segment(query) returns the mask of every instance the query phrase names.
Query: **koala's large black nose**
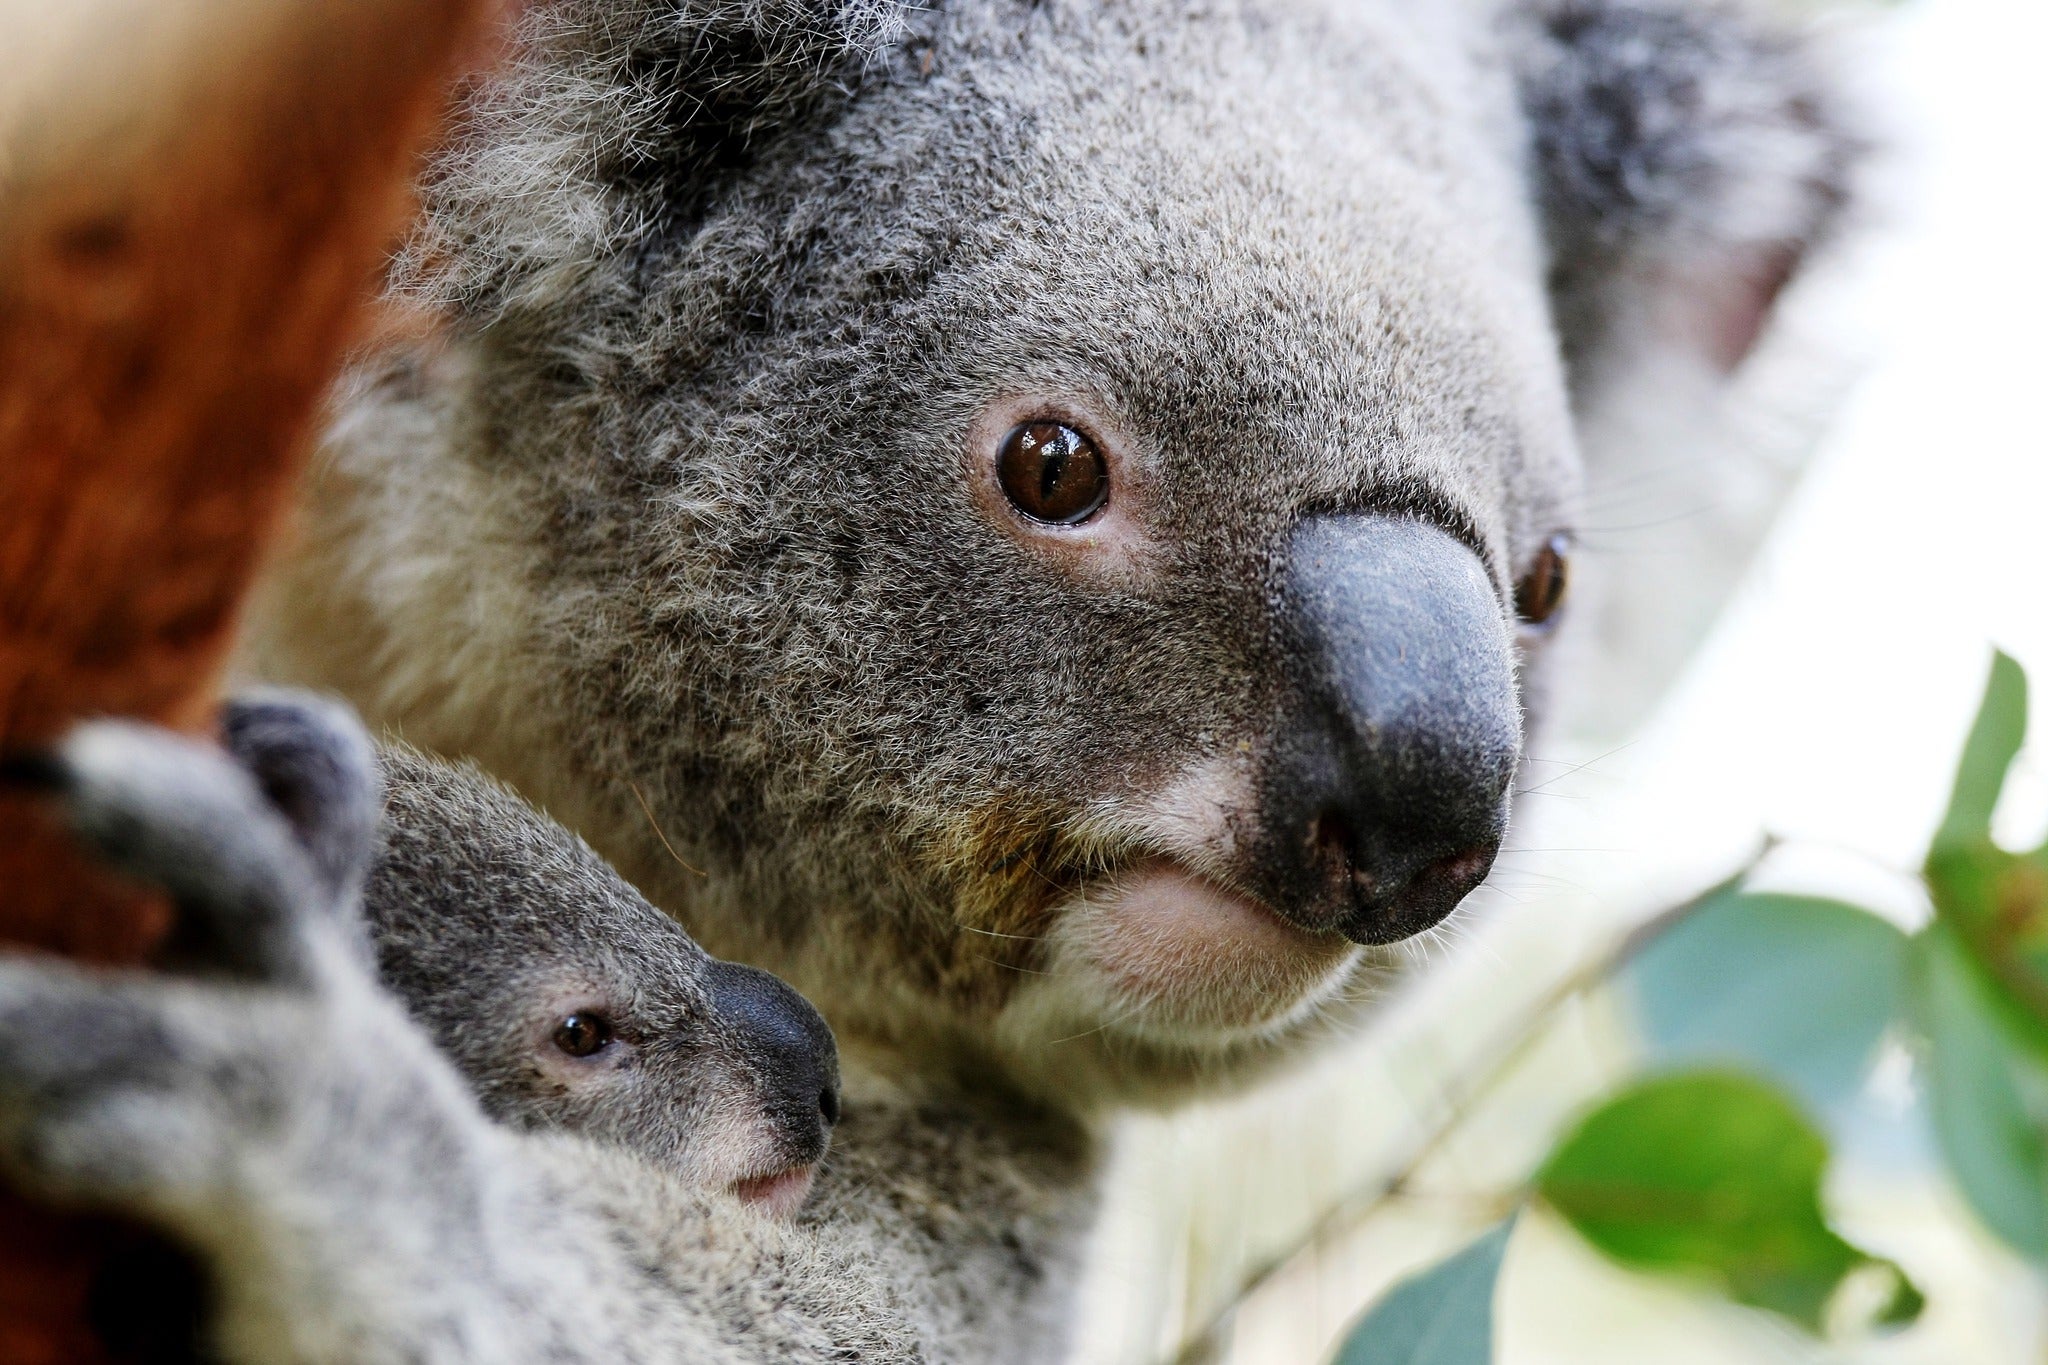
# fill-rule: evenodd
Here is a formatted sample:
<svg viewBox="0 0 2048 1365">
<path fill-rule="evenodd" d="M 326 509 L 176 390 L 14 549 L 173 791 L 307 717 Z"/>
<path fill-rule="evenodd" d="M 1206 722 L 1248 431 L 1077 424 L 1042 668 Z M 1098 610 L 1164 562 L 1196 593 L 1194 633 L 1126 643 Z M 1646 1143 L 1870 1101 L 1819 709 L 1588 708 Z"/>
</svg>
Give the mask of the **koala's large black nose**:
<svg viewBox="0 0 2048 1365">
<path fill-rule="evenodd" d="M 1313 518 L 1297 526 L 1287 547 L 1280 639 L 1292 686 L 1264 773 L 1255 875 L 1278 910 L 1309 928 L 1335 929 L 1359 943 L 1389 943 L 1419 932 L 1442 920 L 1488 873 L 1505 829 L 1507 793 L 1519 756 L 1522 725 L 1506 614 L 1476 553 L 1446 532 L 1411 518 L 1351 515 Z"/>
<path fill-rule="evenodd" d="M 790 1142 L 794 1161 L 815 1161 L 823 1155 L 840 1110 L 838 1057 L 833 1033 L 817 1010 L 793 988 L 767 971 L 720 960 L 711 966 L 712 1007 L 729 1028 L 734 1029 L 756 1075 L 760 1077 L 771 1116 Z"/>
</svg>

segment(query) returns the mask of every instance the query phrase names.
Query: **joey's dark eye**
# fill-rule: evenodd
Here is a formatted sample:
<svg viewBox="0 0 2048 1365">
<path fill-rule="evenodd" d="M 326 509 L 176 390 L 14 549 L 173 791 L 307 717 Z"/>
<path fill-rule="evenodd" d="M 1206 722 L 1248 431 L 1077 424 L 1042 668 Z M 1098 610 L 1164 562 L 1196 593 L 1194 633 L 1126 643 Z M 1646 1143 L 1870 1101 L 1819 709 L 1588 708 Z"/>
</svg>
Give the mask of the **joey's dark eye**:
<svg viewBox="0 0 2048 1365">
<path fill-rule="evenodd" d="M 572 1057 L 587 1058 L 606 1048 L 614 1040 L 614 1031 L 610 1021 L 600 1014 L 586 1012 L 573 1014 L 563 1019 L 554 1030 L 552 1041 L 563 1052 Z"/>
<path fill-rule="evenodd" d="M 1074 524 L 1085 520 L 1101 507 L 1110 493 L 1107 463 L 1093 441 L 1069 426 L 1051 422 L 1034 422 L 1018 426 L 1009 433 L 1000 448 L 997 471 L 1004 494 L 1017 509 L 1034 520 L 1055 524 Z"/>
<path fill-rule="evenodd" d="M 1568 584 L 1568 564 L 1569 538 L 1560 532 L 1548 538 L 1539 550 L 1528 569 L 1516 583 L 1514 597 L 1517 616 L 1524 625 L 1541 626 L 1551 621 L 1564 601 Z"/>
</svg>

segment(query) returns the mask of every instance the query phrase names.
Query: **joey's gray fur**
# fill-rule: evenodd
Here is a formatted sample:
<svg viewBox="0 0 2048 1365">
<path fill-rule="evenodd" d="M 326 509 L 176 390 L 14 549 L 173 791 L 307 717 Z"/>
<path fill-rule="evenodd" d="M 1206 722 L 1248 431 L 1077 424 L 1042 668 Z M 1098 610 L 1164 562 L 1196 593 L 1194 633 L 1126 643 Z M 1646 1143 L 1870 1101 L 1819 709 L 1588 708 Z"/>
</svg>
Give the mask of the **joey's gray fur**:
<svg viewBox="0 0 2048 1365">
<path fill-rule="evenodd" d="M 419 859 L 396 872 L 386 855 L 369 892 L 423 910 L 455 891 L 521 894 L 512 866 L 523 857 L 568 909 L 621 920 L 609 944 L 643 949 L 630 978 L 696 1004 L 677 1017 L 620 1016 L 650 1029 L 631 1064 L 672 1101 L 621 1123 L 603 1108 L 524 1114 L 524 1129 L 493 1122 L 430 1039 L 373 980 L 355 911 L 378 804 L 366 739 L 335 712 L 273 698 L 232 711 L 224 728 L 248 768 L 168 733 L 116 722 L 85 727 L 63 746 L 57 783 L 80 835 L 128 874 L 167 887 L 179 905 L 175 972 L 95 971 L 24 955 L 0 955 L 0 1175 L 46 1198 L 142 1217 L 200 1259 L 211 1300 L 203 1329 L 222 1359 L 239 1362 L 901 1361 L 958 1356 L 939 1311 L 913 1305 L 909 1276 L 882 1274 L 892 1249 L 854 1228 L 826 1235 L 765 1216 L 720 1191 L 705 1150 L 783 1122 L 764 1105 L 757 1031 L 769 1007 L 789 1009 L 796 1029 L 822 1028 L 801 1001 L 749 1001 L 752 1018 L 725 1018 L 712 961 L 639 902 L 566 835 L 474 775 L 396 754 L 394 805 L 416 824 L 404 848 Z M 505 1026 L 503 983 L 480 961 L 472 1026 L 486 1035 Z M 691 1045 L 693 1079 L 660 1064 L 655 1026 Z M 556 956 L 525 954 L 545 986 Z M 470 879 L 484 865 L 504 877 L 493 887 Z M 501 1082 L 489 1058 L 474 1079 Z"/>
<path fill-rule="evenodd" d="M 1807 46 L 1727 6 L 1660 0 L 1218 0 L 954 0 L 941 4 L 560 0 L 530 7 L 508 72 L 479 88 L 424 182 L 424 216 L 395 273 L 393 334 L 342 386 L 299 553 L 280 570 L 249 645 L 254 668 L 336 687 L 420 744 L 471 756 L 570 823 L 713 951 L 776 970 L 821 1006 L 848 1053 L 850 1115 L 950 1107 L 1019 1152 L 1056 1153 L 1038 1229 L 1079 1227 L 1090 1126 L 1117 1102 L 1166 1102 L 1248 1079 L 1352 1022 L 1401 952 L 1379 944 L 1435 921 L 1491 862 L 1524 723 L 1546 689 L 1539 632 L 1516 625 L 1514 588 L 1573 525 L 1580 466 L 1573 415 L 1646 346 L 1731 365 L 1752 341 L 1778 289 L 1838 223 L 1858 142 Z M 1104 450 L 1112 493 L 1083 526 L 1034 525 L 1004 502 L 994 454 L 1014 423 L 1067 423 Z M 1307 602 L 1371 602 L 1388 520 L 1421 523 L 1415 606 L 1384 621 L 1469 623 L 1421 652 L 1358 622 L 1300 629 Z M 946 1129 L 910 1123 L 873 1160 L 914 1164 Z"/>
<path fill-rule="evenodd" d="M 802 1028 L 817 1016 L 765 972 L 713 961 L 570 834 L 468 765 L 451 765 L 397 744 L 378 750 L 385 795 L 375 857 L 365 883 L 363 912 L 382 979 L 454 1061 L 492 1116 L 527 1130 L 572 1132 L 622 1147 L 701 1188 L 759 1177 L 817 1156 L 802 1140 L 817 1129 L 820 1080 L 802 1064 L 819 1046 Z M 907 1085 L 870 1091 L 843 1116 L 822 1189 L 800 1215 L 807 1230 L 833 1251 L 867 1258 L 865 1270 L 837 1285 L 793 1274 L 798 1307 L 827 1288 L 856 1304 L 880 1282 L 915 1304 L 916 1339 L 940 1359 L 1039 1361 L 1062 1331 L 1048 1309 L 1061 1303 L 1087 1210 L 1086 1140 L 1073 1123 L 1016 1106 L 965 1105 L 943 1091 Z M 603 1012 L 623 1037 L 598 1074 L 573 1077 L 548 1045 L 548 1032 L 565 1013 Z M 229 708 L 230 741 L 247 759 L 249 718 L 282 712 L 284 729 L 304 703 Z M 663 1210 L 632 1211 L 630 1188 L 605 1186 L 616 1216 L 658 1227 Z M 259 756 L 270 766 L 289 755 L 290 737 Z M 690 1256 L 725 1256 L 715 1234 Z M 763 1312 L 775 1304 L 772 1287 L 750 1302 Z M 298 746 L 319 739 L 299 721 Z"/>
<path fill-rule="evenodd" d="M 397 744 L 378 751 L 385 792 L 377 851 L 364 887 L 364 916 L 382 979 L 454 1061 L 493 1118 L 534 1131 L 570 1131 L 621 1146 L 700 1187 L 760 1179 L 817 1156 L 805 1139 L 818 1130 L 821 1077 L 804 1060 L 819 1053 L 815 1012 L 765 972 L 714 961 L 565 830 L 468 765 L 451 765 Z M 872 1088 L 843 1116 L 821 1188 L 800 1219 L 825 1246 L 867 1257 L 867 1269 L 836 1289 L 852 1303 L 873 1292 L 878 1277 L 919 1306 L 910 1322 L 939 1359 L 1039 1361 L 1062 1333 L 1052 1310 L 1063 1301 L 1088 1203 L 1086 1136 L 1073 1122 L 1018 1106 L 965 1105 L 945 1090 L 908 1084 Z M 548 1033 L 565 1014 L 602 1013 L 622 1036 L 588 1075 L 552 1051 Z M 249 758 L 248 723 L 267 708 L 244 702 L 229 709 L 230 743 Z M 289 757 L 290 736 L 260 756 L 267 765 Z M 280 706 L 283 730 L 303 704 L 289 699 Z M 804 1187 L 767 1196 L 783 1210 Z M 630 1191 L 606 1189 L 627 1217 Z M 696 1255 L 724 1255 L 715 1237 Z M 299 745 L 318 737 L 300 721 Z"/>
<path fill-rule="evenodd" d="M 479 774 L 393 746 L 380 753 L 387 800 L 378 851 L 363 903 L 382 978 L 462 1070 L 493 1117 L 528 1128 L 567 1128 L 618 1142 L 705 1183 L 759 1183 L 818 1161 L 839 1110 L 836 1053 L 823 1021 L 786 986 L 757 969 L 709 960 L 673 921 L 652 908 L 573 837 Z M 554 1035 L 571 1019 L 603 1034 L 597 1050 L 586 1058 L 566 1055 Z"/>
</svg>

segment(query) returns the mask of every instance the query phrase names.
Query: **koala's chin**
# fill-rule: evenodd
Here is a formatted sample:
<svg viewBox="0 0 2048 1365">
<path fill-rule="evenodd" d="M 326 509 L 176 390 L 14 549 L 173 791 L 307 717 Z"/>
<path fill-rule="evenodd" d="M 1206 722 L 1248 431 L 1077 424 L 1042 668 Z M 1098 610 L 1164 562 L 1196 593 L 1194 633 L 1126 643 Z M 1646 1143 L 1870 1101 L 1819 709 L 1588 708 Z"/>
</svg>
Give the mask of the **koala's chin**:
<svg viewBox="0 0 2048 1365">
<path fill-rule="evenodd" d="M 1249 743 L 1228 758 L 1197 764 L 1149 797 L 1113 805 L 1096 843 L 1137 850 L 1108 874 L 1084 881 L 1050 910 L 1039 974 L 1028 977 L 1002 1008 L 997 1030 L 1021 1056 L 1057 1054 L 1082 1038 L 1098 1038 L 1111 1050 L 1134 1044 L 1195 1060 L 1288 1035 L 1349 994 L 1366 974 L 1367 949 L 1331 926 L 1303 925 L 1244 887 L 1242 833 L 1254 816 Z"/>
<path fill-rule="evenodd" d="M 1287 1033 L 1354 982 L 1367 950 L 1331 932 L 1313 933 L 1290 923 L 1263 905 L 1167 861 L 1144 864 L 1105 886 L 1087 891 L 1059 909 L 1046 975 L 1024 986 L 1004 1009 L 1002 1028 L 1023 1038 L 1096 1027 L 1109 1034 L 1191 1049 L 1226 1048 Z"/>
</svg>

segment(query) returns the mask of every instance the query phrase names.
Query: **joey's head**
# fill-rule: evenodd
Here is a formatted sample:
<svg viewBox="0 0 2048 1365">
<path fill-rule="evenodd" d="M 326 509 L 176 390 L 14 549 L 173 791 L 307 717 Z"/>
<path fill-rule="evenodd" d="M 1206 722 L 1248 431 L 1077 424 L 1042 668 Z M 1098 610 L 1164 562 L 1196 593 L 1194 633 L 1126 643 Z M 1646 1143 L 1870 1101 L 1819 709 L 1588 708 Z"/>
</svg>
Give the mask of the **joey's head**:
<svg viewBox="0 0 2048 1365">
<path fill-rule="evenodd" d="M 575 838 L 481 774 L 393 746 L 382 753 L 386 800 L 379 852 L 363 897 L 382 975 L 473 1083 L 488 1113 L 519 1126 L 573 1131 L 624 1146 L 706 1188 L 727 1188 L 772 1213 L 788 1215 L 802 1202 L 839 1115 L 838 1066 L 833 1036 L 818 1013 L 792 989 L 764 971 L 710 957 Z"/>
<path fill-rule="evenodd" d="M 565 813 L 713 949 L 788 974 L 848 1034 L 1000 1064 L 1069 1093 L 1164 1094 L 1233 1073 L 1345 1018 L 1377 974 L 1481 885 L 1497 853 L 1568 574 L 1579 473 L 1572 404 L 1624 325 L 1732 361 L 1835 209 L 1847 143 L 1801 53 L 1724 10 L 1602 0 L 1462 6 L 962 0 L 934 7 L 610 3 L 537 6 L 515 69 L 479 96 L 424 195 L 429 210 L 401 283 L 439 312 L 439 352 L 401 354 L 358 379 L 332 446 L 343 483 L 370 490 L 375 566 L 312 558 L 297 591 L 356 578 L 346 610 L 382 620 L 394 668 L 354 689 L 428 741 L 477 754 Z M 422 513 L 407 492 L 429 454 L 444 472 Z M 450 545 L 489 547 L 490 565 L 461 567 Z"/>
</svg>

